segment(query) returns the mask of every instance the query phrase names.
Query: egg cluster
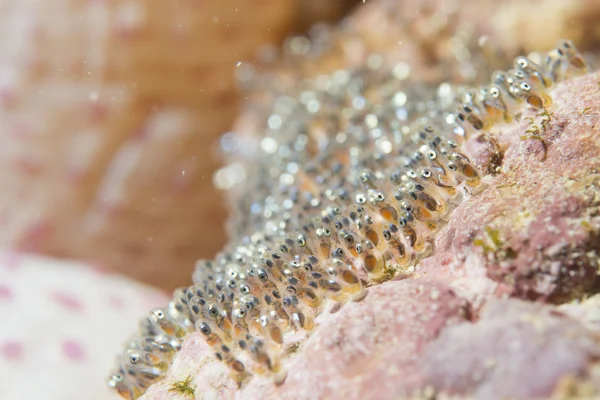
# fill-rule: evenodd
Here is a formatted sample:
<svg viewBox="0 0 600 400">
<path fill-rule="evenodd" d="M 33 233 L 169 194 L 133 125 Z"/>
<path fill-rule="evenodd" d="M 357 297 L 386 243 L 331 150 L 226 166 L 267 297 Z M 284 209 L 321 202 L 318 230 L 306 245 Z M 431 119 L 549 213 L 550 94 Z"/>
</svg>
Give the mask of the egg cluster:
<svg viewBox="0 0 600 400">
<path fill-rule="evenodd" d="M 401 68 L 392 68 L 386 72 L 371 65 L 362 69 L 337 71 L 330 75 L 304 80 L 273 102 L 266 133 L 260 143 L 260 159 L 250 172 L 253 179 L 239 204 L 240 213 L 233 227 L 236 234 L 229 246 L 212 261 L 199 261 L 190 287 L 175 290 L 173 301 L 166 308 L 154 310 L 142 321 L 139 332 L 120 359 L 118 370 L 108 381 L 123 398 L 135 399 L 164 375 L 187 334 L 199 330 L 214 351 L 215 357 L 227 365 L 233 378 L 242 383 L 251 374 L 280 374 L 288 331 L 313 330 L 316 318 L 326 300 L 342 303 L 364 297 L 366 284 L 384 281 L 401 274 L 410 274 L 419 260 L 431 253 L 433 238 L 465 195 L 474 192 L 481 184 L 481 174 L 460 148 L 467 138 L 516 119 L 526 105 L 543 110 L 551 105 L 550 88 L 559 81 L 587 72 L 588 67 L 571 42 L 565 41 L 535 62 L 528 57 L 516 57 L 512 70 L 493 73 L 491 84 L 477 89 L 457 88 L 450 98 L 425 90 L 405 82 Z M 411 96 L 420 101 L 406 101 Z"/>
</svg>

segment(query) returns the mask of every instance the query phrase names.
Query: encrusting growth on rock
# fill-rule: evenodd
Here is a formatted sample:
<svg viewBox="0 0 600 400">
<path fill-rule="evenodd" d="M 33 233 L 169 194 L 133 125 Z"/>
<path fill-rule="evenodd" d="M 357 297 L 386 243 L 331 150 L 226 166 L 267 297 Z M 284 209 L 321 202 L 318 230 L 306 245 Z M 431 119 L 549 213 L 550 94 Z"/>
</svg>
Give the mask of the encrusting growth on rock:
<svg viewBox="0 0 600 400">
<path fill-rule="evenodd" d="M 192 377 L 188 376 L 185 380 L 181 381 L 174 382 L 169 389 L 169 392 L 178 394 L 184 397 L 194 398 L 195 391 L 195 387 L 192 383 Z"/>
<path fill-rule="evenodd" d="M 143 319 L 137 336 L 130 342 L 108 384 L 126 399 L 136 399 L 152 384 L 163 378 L 185 336 L 199 330 L 217 358 L 228 366 L 232 377 L 242 384 L 254 374 L 282 375 L 281 361 L 286 352 L 286 334 L 291 331 L 311 331 L 326 301 L 341 303 L 363 299 L 367 285 L 411 274 L 419 261 L 432 252 L 433 239 L 465 196 L 475 195 L 482 189 L 482 174 L 469 159 L 463 146 L 467 137 L 484 134 L 494 136 L 494 128 L 517 119 L 526 106 L 540 110 L 540 125 L 531 124 L 531 137 L 541 136 L 551 116 L 548 110 L 553 102 L 549 91 L 557 82 L 586 73 L 589 69 L 571 42 L 563 40 L 558 47 L 535 61 L 526 57 L 517 57 L 510 71 L 494 73 L 490 84 L 479 88 L 462 88 L 411 104 L 405 93 L 413 90 L 401 77 L 401 70 L 385 71 L 377 62 L 363 69 L 337 71 L 327 77 L 308 80 L 290 89 L 274 103 L 267 133 L 260 145 L 270 169 L 257 175 L 256 191 L 248 194 L 249 212 L 236 226 L 237 237 L 215 260 L 198 262 L 191 287 L 176 289 L 172 302 Z M 497 248 L 499 239 L 491 228 L 481 243 L 483 250 Z M 191 380 L 172 389 L 193 397 Z"/>
</svg>

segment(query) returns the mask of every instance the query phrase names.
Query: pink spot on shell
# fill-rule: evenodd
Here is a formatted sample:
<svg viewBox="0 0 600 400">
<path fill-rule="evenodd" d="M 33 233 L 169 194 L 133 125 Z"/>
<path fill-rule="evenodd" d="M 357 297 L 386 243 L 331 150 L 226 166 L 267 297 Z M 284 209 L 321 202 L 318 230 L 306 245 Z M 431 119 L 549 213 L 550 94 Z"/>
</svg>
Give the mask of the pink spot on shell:
<svg viewBox="0 0 600 400">
<path fill-rule="evenodd" d="M 14 162 L 16 168 L 19 172 L 24 174 L 28 176 L 36 176 L 41 173 L 43 168 L 41 162 L 28 158 L 21 157 Z"/>
<path fill-rule="evenodd" d="M 71 295 L 63 292 L 53 291 L 55 292 L 50 293 L 50 298 L 55 302 L 59 304 L 64 307 L 73 311 L 79 311 L 77 312 L 83 311 L 84 308 L 82 303 L 78 299 Z"/>
<path fill-rule="evenodd" d="M 9 87 L 3 87 L 1 88 L 0 89 L 0 104 L 4 107 L 11 105 L 15 98 L 15 93 L 13 89 Z"/>
<path fill-rule="evenodd" d="M 33 224 L 34 225 L 29 228 L 18 247 L 21 249 L 25 249 L 30 251 L 39 249 L 43 243 L 49 238 L 53 230 L 53 226 L 48 220 L 43 220 Z"/>
<path fill-rule="evenodd" d="M 15 252 L 9 252 L 11 253 L 6 253 L 0 256 L 0 265 L 3 265 L 6 269 L 13 270 L 17 269 L 20 265 L 22 260 L 20 254 Z"/>
<path fill-rule="evenodd" d="M 126 23 L 121 23 L 116 25 L 113 32 L 116 36 L 123 41 L 127 41 L 135 38 L 135 37 L 139 32 L 139 27 L 130 25 Z"/>
<path fill-rule="evenodd" d="M 20 122 L 15 123 L 15 124 L 10 131 L 11 135 L 20 140 L 25 140 L 33 138 L 34 136 L 31 129 L 27 126 L 25 122 L 20 121 Z"/>
<path fill-rule="evenodd" d="M 101 276 L 105 276 L 110 275 L 115 273 L 116 272 L 112 269 L 106 264 L 102 262 L 98 261 L 91 261 L 87 263 L 91 268 L 94 272 Z"/>
<path fill-rule="evenodd" d="M 43 38 L 46 33 L 46 29 L 40 24 L 36 23 L 31 27 L 30 31 L 31 35 L 32 38 L 38 40 L 42 38 Z"/>
<path fill-rule="evenodd" d="M 182 194 L 186 192 L 186 190 L 192 188 L 192 180 L 190 176 L 188 176 L 192 174 L 184 170 L 187 173 L 177 173 L 173 179 L 171 183 L 172 192 L 175 196 L 175 194 Z"/>
<path fill-rule="evenodd" d="M 92 101 L 90 105 L 90 111 L 92 120 L 96 122 L 100 122 L 107 118 L 108 113 L 108 107 L 107 105 L 100 101 Z"/>
<path fill-rule="evenodd" d="M 131 243 L 124 243 L 120 249 L 123 255 L 130 258 L 138 260 L 147 254 L 146 248 L 143 244 L 130 242 Z"/>
<path fill-rule="evenodd" d="M 148 129 L 144 127 L 142 128 L 137 129 L 131 134 L 131 139 L 139 141 L 144 141 L 148 139 Z"/>
<path fill-rule="evenodd" d="M 3 301 L 11 300 L 13 296 L 13 294 L 11 290 L 8 286 L 4 285 L 0 285 L 0 300 L 5 300 Z"/>
<path fill-rule="evenodd" d="M 65 177 L 67 181 L 71 184 L 76 185 L 83 183 L 87 176 L 87 172 L 84 168 L 80 167 L 70 167 L 66 170 L 65 175 Z"/>
<path fill-rule="evenodd" d="M 189 40 L 191 35 L 190 29 L 188 27 L 178 26 L 173 29 L 173 37 L 175 42 L 179 43 L 183 43 Z"/>
<path fill-rule="evenodd" d="M 22 343 L 15 341 L 8 341 L 0 345 L 0 354 L 5 358 L 9 360 L 17 360 L 22 358 L 24 352 L 24 348 Z"/>
<path fill-rule="evenodd" d="M 122 215 L 126 211 L 122 204 L 111 202 L 106 201 L 98 205 L 99 211 L 104 214 L 106 218 L 113 219 L 117 218 Z"/>
<path fill-rule="evenodd" d="M 86 357 L 85 352 L 81 344 L 73 340 L 65 340 L 62 345 L 62 349 L 64 354 L 69 360 L 79 362 L 84 361 Z"/>
<path fill-rule="evenodd" d="M 124 309 L 125 307 L 125 301 L 120 297 L 112 295 L 108 299 L 108 305 L 113 308 L 116 309 Z"/>
</svg>

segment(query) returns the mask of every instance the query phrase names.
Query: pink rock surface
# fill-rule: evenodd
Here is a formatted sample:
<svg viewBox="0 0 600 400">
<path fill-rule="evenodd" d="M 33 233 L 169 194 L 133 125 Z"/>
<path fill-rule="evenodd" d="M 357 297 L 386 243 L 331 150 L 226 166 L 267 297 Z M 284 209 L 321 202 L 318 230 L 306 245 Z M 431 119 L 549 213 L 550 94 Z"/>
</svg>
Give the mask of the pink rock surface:
<svg viewBox="0 0 600 400">
<path fill-rule="evenodd" d="M 585 378 L 589 365 L 600 357 L 600 344 L 598 338 L 576 321 L 558 312 L 549 305 L 512 300 L 490 300 L 482 311 L 477 322 L 449 327 L 428 347 L 422 359 L 424 381 L 441 392 L 457 395 L 471 395 L 480 399 L 493 399 L 516 398 L 533 399 L 550 397 L 560 379 L 569 375 Z"/>
<path fill-rule="evenodd" d="M 468 274 L 484 276 L 496 283 L 496 291 L 524 298 L 558 302 L 577 297 L 592 287 L 598 267 L 599 230 L 600 226 L 598 189 L 600 162 L 600 140 L 597 116 L 600 112 L 600 97 L 598 90 L 599 74 L 593 74 L 561 84 L 554 93 L 557 102 L 551 110 L 553 115 L 543 136 L 544 144 L 538 139 L 525 139 L 527 129 L 533 125 L 540 126 L 540 116 L 531 124 L 527 120 L 503 132 L 499 145 L 504 154 L 501 169 L 497 175 L 488 177 L 488 186 L 481 194 L 466 201 L 454 213 L 450 222 L 437 237 L 434 256 L 422 261 L 419 272 L 422 276 L 452 281 L 458 286 Z"/>
</svg>

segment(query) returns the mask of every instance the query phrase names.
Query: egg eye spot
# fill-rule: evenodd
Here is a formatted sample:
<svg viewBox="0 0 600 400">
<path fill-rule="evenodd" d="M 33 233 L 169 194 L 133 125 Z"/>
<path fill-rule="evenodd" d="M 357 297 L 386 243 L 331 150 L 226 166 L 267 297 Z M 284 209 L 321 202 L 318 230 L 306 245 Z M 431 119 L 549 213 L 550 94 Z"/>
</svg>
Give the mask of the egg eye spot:
<svg viewBox="0 0 600 400">
<path fill-rule="evenodd" d="M 259 280 L 263 281 L 261 282 L 266 282 L 268 280 L 268 276 L 263 270 L 259 271 L 258 276 Z"/>
<path fill-rule="evenodd" d="M 202 323 L 200 327 L 200 332 L 207 336 L 211 334 L 211 330 L 207 323 Z"/>
<path fill-rule="evenodd" d="M 391 240 L 391 235 L 390 231 L 387 230 L 383 230 L 382 234 L 383 234 L 384 239 L 387 241 Z"/>
</svg>

